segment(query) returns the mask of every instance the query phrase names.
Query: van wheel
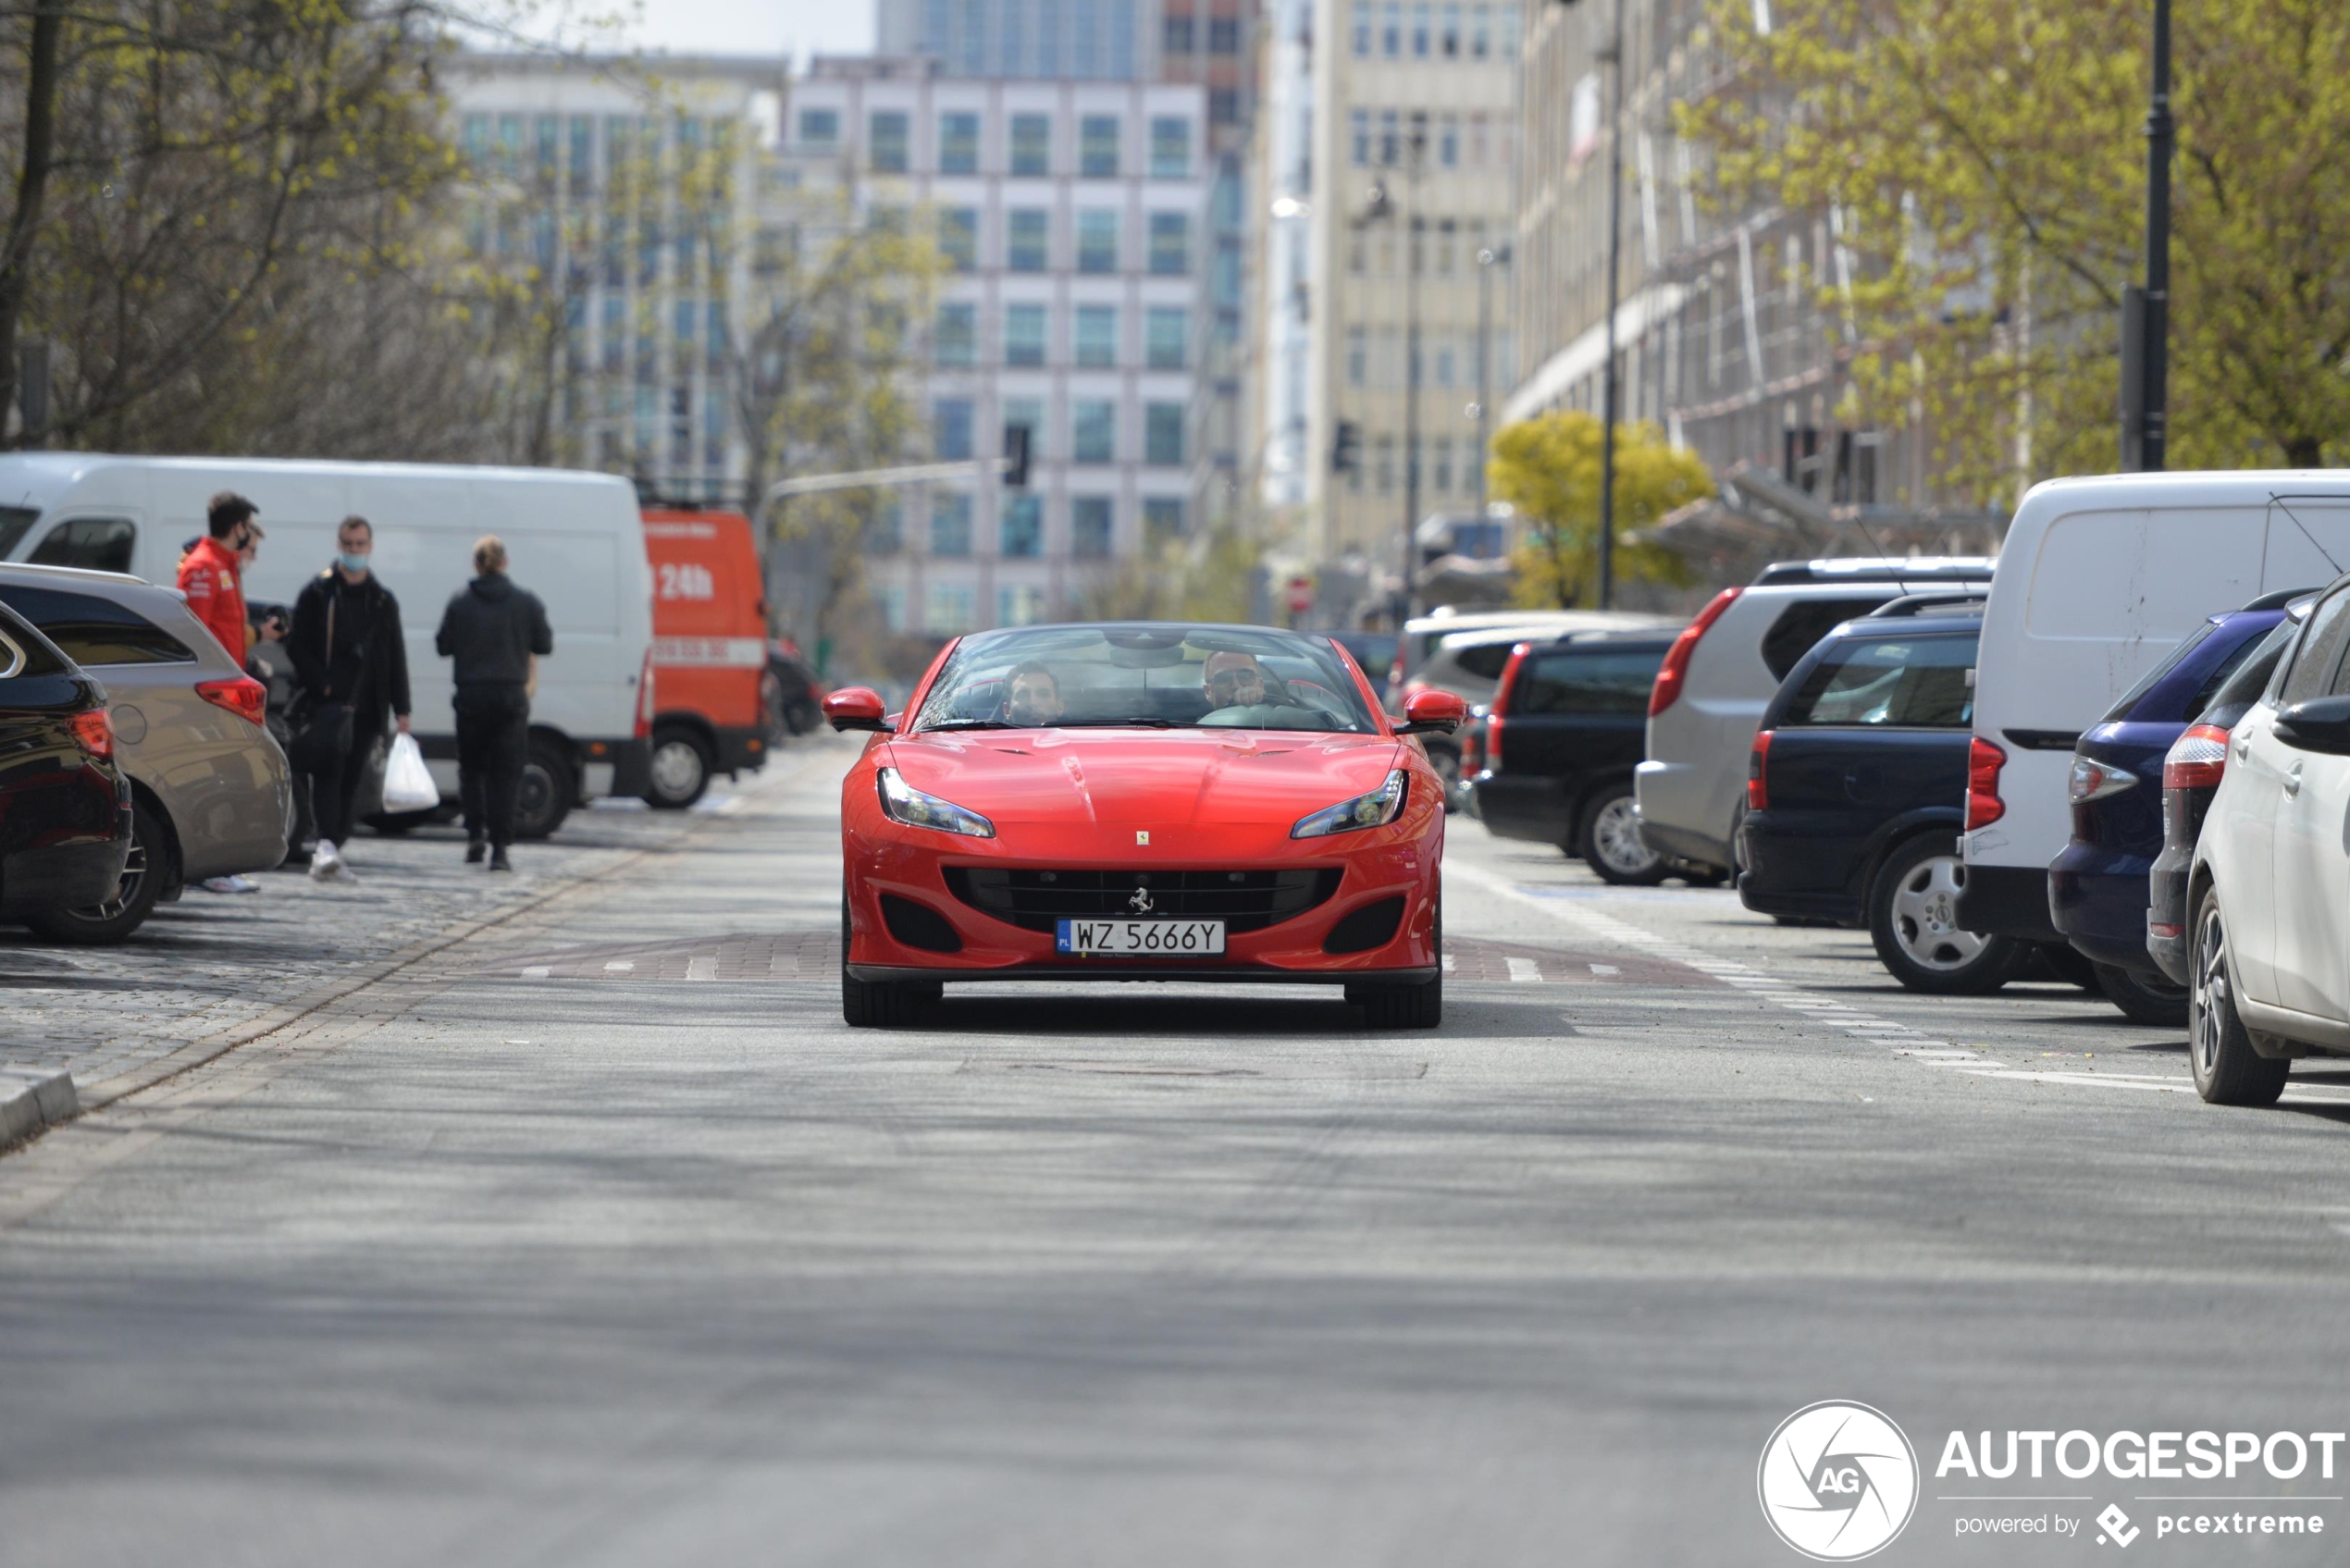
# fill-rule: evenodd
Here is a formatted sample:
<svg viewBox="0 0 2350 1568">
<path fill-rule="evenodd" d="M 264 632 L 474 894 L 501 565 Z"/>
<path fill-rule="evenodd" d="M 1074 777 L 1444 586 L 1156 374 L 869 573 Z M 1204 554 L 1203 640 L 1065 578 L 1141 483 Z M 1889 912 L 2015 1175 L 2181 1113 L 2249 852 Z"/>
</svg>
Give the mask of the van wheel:
<svg viewBox="0 0 2350 1568">
<path fill-rule="evenodd" d="M 1939 994 L 1979 994 L 1996 991 L 2015 976 L 2033 955 L 2029 945 L 2009 937 L 1969 932 L 1956 925 L 1955 905 L 1967 875 L 1954 838 L 1927 833 L 1897 846 L 1881 867 L 1871 886 L 1867 923 L 1876 953 L 1886 970 L 1907 989 Z"/>
<path fill-rule="evenodd" d="M 2131 1021 L 2156 1027 L 2177 1029 L 2188 1023 L 2188 990 L 2163 978 L 2149 977 L 2101 963 L 2096 969 L 2100 990 Z"/>
<path fill-rule="evenodd" d="M 2208 1103 L 2261 1106 L 2275 1103 L 2285 1086 L 2291 1060 L 2258 1056 L 2234 1006 L 2224 917 L 2214 887 L 2205 891 L 2195 916 L 2191 954 L 2191 982 L 2188 991 L 2191 1068 L 2199 1094 Z"/>
<path fill-rule="evenodd" d="M 1577 852 L 1601 879 L 1616 885 L 1652 885 L 1664 880 L 1671 869 L 1664 857 L 1649 847 L 1639 837 L 1632 784 L 1626 782 L 1605 788 L 1586 807 L 1576 841 Z"/>
<path fill-rule="evenodd" d="M 514 828 L 518 839 L 543 840 L 554 833 L 575 805 L 574 768 L 565 750 L 553 742 L 534 736 L 530 741 L 519 791 Z"/>
<path fill-rule="evenodd" d="M 134 800 L 130 850 L 113 898 L 85 908 L 43 910 L 26 918 L 28 926 L 54 942 L 77 945 L 107 945 L 124 941 L 145 921 L 167 885 L 177 881 L 168 838 L 161 821 L 142 801 Z"/>
<path fill-rule="evenodd" d="M 649 784 L 643 796 L 654 809 L 681 809 L 689 807 L 704 794 L 715 767 L 707 744 L 692 730 L 683 726 L 670 725 L 657 728 L 653 735 Z"/>
</svg>

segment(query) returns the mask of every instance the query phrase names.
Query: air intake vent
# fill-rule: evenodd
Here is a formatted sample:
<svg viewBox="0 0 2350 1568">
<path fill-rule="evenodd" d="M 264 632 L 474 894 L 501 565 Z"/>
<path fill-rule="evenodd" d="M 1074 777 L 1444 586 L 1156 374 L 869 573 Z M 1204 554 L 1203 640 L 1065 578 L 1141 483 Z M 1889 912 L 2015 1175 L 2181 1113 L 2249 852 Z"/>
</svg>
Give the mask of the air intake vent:
<svg viewBox="0 0 2350 1568">
<path fill-rule="evenodd" d="M 994 917 L 1032 931 L 1050 932 L 1063 918 L 1224 919 L 1229 933 L 1253 932 L 1316 907 L 1336 892 L 1342 872 L 1336 869 L 1189 870 L 1012 870 L 979 867 L 949 867 L 944 872 L 948 888 L 962 902 Z"/>
<path fill-rule="evenodd" d="M 893 895 L 883 894 L 880 902 L 884 921 L 892 938 L 902 945 L 929 952 L 954 953 L 961 950 L 963 943 L 949 922 L 939 913 L 921 904 Z"/>
<path fill-rule="evenodd" d="M 1400 895 L 1375 901 L 1347 914 L 1334 925 L 1324 942 L 1324 950 L 1334 956 L 1372 950 L 1391 943 L 1399 929 L 1404 907 L 1404 899 Z"/>
</svg>

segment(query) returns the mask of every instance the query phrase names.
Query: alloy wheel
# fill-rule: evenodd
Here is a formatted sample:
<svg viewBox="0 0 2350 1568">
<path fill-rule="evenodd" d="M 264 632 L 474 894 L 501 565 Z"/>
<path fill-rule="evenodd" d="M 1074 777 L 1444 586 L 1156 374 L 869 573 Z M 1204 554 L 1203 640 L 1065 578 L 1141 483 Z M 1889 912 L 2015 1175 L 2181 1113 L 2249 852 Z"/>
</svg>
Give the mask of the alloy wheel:
<svg viewBox="0 0 2350 1568">
<path fill-rule="evenodd" d="M 2195 965 L 2191 980 L 2190 1009 L 2192 1040 L 2196 1064 L 2207 1080 L 2218 1072 L 2224 1025 L 2223 1014 L 2229 996 L 2225 928 L 2216 900 L 2207 911 L 2197 933 Z"/>
<path fill-rule="evenodd" d="M 1607 802 L 1593 821 L 1592 845 L 1610 870 L 1626 876 L 1640 876 L 1657 866 L 1659 857 L 1639 836 L 1636 802 L 1627 795 Z"/>
<path fill-rule="evenodd" d="M 650 764 L 650 776 L 655 791 L 669 799 L 683 799 L 695 794 L 701 784 L 704 772 L 699 749 L 690 742 L 683 739 L 669 739 L 655 748 Z"/>
<path fill-rule="evenodd" d="M 1954 907 L 1965 883 L 1964 865 L 1956 855 L 1936 855 L 1911 867 L 1895 889 L 1892 899 L 1893 933 L 1904 954 L 1922 967 L 1933 970 L 1951 970 L 1966 967 L 1981 955 L 1988 938 L 1958 926 Z"/>
</svg>

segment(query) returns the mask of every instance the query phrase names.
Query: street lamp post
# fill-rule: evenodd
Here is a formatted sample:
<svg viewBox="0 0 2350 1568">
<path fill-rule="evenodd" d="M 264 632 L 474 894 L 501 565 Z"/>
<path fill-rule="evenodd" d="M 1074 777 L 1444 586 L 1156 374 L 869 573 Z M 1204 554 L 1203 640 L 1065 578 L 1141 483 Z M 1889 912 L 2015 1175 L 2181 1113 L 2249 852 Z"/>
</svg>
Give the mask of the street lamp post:
<svg viewBox="0 0 2350 1568">
<path fill-rule="evenodd" d="M 1424 117 L 1414 115 L 1405 130 L 1402 153 L 1407 192 L 1401 216 L 1386 182 L 1373 185 L 1360 225 L 1384 220 L 1392 224 L 1404 250 L 1406 340 L 1405 345 L 1404 431 L 1404 492 L 1400 586 L 1395 624 L 1399 635 L 1411 611 L 1416 548 L 1416 534 L 1420 485 L 1418 398 L 1420 376 L 1419 278 L 1419 238 L 1413 229 L 1419 220 L 1419 180 L 1426 132 Z"/>
<path fill-rule="evenodd" d="M 1510 260 L 1510 246 L 1506 241 L 1497 246 L 1481 248 L 1477 257 L 1479 273 L 1478 361 L 1478 395 L 1476 402 L 1476 489 L 1478 514 L 1482 515 L 1487 502 L 1486 451 L 1489 438 L 1490 395 L 1490 291 L 1493 268 Z"/>
<path fill-rule="evenodd" d="M 1614 591 L 1614 479 L 1619 389 L 1618 352 L 1616 320 L 1619 290 L 1622 83 L 1625 0 L 1615 0 L 1610 43 L 1602 58 L 1609 68 L 1608 141 L 1609 144 L 1608 251 L 1605 308 L 1602 470 L 1597 563 L 1599 609 L 1612 609 Z"/>
<path fill-rule="evenodd" d="M 2166 467 L 2167 423 L 2167 314 L 2170 265 L 2170 189 L 2175 130 L 2171 108 L 2170 0 L 2154 0 L 2150 95 L 2145 132 L 2147 142 L 2146 238 L 2146 280 L 2143 290 L 2125 291 L 2122 355 L 2123 468 L 2158 472 Z"/>
</svg>

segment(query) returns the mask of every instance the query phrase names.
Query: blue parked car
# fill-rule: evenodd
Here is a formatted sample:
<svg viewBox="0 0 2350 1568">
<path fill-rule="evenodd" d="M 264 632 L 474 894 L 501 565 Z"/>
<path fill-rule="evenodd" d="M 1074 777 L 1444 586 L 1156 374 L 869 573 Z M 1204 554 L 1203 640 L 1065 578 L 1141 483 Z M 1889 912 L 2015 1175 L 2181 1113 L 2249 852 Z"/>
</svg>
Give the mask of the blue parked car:
<svg viewBox="0 0 2350 1568">
<path fill-rule="evenodd" d="M 1750 756 L 1748 809 L 1738 829 L 1741 902 L 1773 916 L 1866 925 L 1884 967 L 1907 987 L 1940 994 L 1987 993 L 2022 975 L 2036 953 L 2030 942 L 1965 932 L 1955 921 L 1955 904 L 1967 874 L 1956 846 L 1964 814 L 1981 607 L 1930 594 L 1901 600 L 1835 628 L 1795 665 L 1765 710 Z"/>
<path fill-rule="evenodd" d="M 2072 838 L 2048 869 L 2048 896 L 2052 920 L 2075 951 L 2094 963 L 2099 988 L 2129 1019 L 2154 1026 L 2183 1027 L 2187 1011 L 2187 990 L 2162 972 L 2146 948 L 2149 872 L 2164 844 L 2163 766 L 2166 753 L 2285 618 L 2287 605 L 2311 589 L 2267 594 L 2241 610 L 2213 615 L 2159 662 L 2076 743 L 2069 790 L 2072 818 Z"/>
</svg>

